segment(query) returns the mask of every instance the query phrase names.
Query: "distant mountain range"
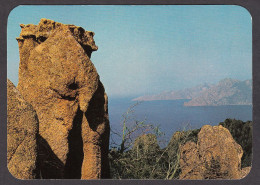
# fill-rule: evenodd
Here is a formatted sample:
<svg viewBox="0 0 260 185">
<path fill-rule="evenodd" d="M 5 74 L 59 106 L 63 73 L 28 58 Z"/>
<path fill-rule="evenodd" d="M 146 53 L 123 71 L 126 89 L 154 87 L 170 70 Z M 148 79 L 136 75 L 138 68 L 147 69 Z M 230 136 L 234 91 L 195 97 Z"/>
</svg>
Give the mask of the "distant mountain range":
<svg viewBox="0 0 260 185">
<path fill-rule="evenodd" d="M 190 99 L 190 101 L 184 103 L 185 106 L 208 106 L 231 105 L 252 105 L 252 80 L 247 80 L 243 81 L 227 78 L 220 81 L 216 84 L 204 84 L 189 88 L 177 91 L 169 91 L 154 95 L 149 95 L 143 96 L 133 99 L 133 101 L 143 101 L 164 100 L 171 100 L 186 99 Z"/>
</svg>

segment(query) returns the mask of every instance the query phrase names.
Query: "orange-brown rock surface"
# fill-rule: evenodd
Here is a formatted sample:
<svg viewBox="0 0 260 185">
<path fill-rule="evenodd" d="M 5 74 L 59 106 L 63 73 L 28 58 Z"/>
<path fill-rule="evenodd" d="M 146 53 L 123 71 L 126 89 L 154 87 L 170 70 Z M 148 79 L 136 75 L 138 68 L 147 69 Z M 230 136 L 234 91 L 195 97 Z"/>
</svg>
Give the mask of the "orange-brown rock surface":
<svg viewBox="0 0 260 185">
<path fill-rule="evenodd" d="M 97 71 L 90 59 L 92 52 L 98 50 L 93 38 L 94 32 L 86 31 L 81 27 L 71 25 L 67 25 L 42 18 L 38 25 L 29 24 L 27 25 L 20 25 L 22 29 L 18 41 L 20 57 L 18 89 L 24 97 L 35 109 L 39 118 L 39 131 L 41 138 L 41 152 L 42 162 L 41 166 L 43 178 L 75 178 L 88 179 L 107 178 L 109 174 L 108 160 L 109 134 L 110 130 L 109 125 L 107 106 L 108 102 L 103 85 L 100 81 Z M 55 165 L 59 164 L 59 170 L 52 168 L 52 161 L 56 161 Z M 44 153 L 45 148 L 50 148 L 54 154 Z"/>
<path fill-rule="evenodd" d="M 199 154 L 196 143 L 189 141 L 182 146 L 180 150 L 181 155 L 180 160 L 180 165 L 182 173 L 181 172 L 180 179 L 188 179 L 192 180 L 197 179 L 204 179 L 203 173 L 204 171 L 204 167 L 200 158 L 199 159 Z"/>
<path fill-rule="evenodd" d="M 237 144 L 228 130 L 220 125 L 221 126 L 216 126 L 204 125 L 198 135 L 198 140 L 197 144 L 193 142 L 188 142 L 184 144 L 181 148 L 180 166 L 182 170 L 180 177 L 180 179 L 239 179 L 243 177 L 241 169 L 241 160 L 243 153 L 242 147 L 238 144 Z"/>
<path fill-rule="evenodd" d="M 37 144 L 36 140 L 38 132 L 38 127 L 39 125 L 37 116 L 35 111 L 32 106 L 25 101 L 22 96 L 10 80 L 7 80 L 7 158 L 8 168 L 11 174 L 15 177 L 19 179 L 33 179 L 38 178 L 39 172 L 37 168 Z"/>
</svg>

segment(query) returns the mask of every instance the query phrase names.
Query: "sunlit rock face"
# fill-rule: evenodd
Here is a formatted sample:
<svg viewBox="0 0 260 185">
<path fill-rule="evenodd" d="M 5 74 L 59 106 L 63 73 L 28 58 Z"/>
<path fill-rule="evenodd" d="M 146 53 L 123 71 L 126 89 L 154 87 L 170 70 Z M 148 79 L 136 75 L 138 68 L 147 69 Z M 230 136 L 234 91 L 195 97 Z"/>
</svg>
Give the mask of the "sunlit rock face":
<svg viewBox="0 0 260 185">
<path fill-rule="evenodd" d="M 39 178 L 39 170 L 37 164 L 38 153 L 37 152 L 37 136 L 39 129 L 39 124 L 36 112 L 30 104 L 26 102 L 20 93 L 11 81 L 7 79 L 7 164 L 9 171 L 15 178 L 22 179 L 32 179 Z"/>
<path fill-rule="evenodd" d="M 40 142 L 39 149 L 41 160 L 41 174 L 43 178 L 73 178 L 90 179 L 105 178 L 109 177 L 108 157 L 109 137 L 108 103 L 107 96 L 96 69 L 90 59 L 92 52 L 98 49 L 93 39 L 94 33 L 77 26 L 71 25 L 67 25 L 46 19 L 41 19 L 38 25 L 29 24 L 27 25 L 21 25 L 21 31 L 20 35 L 17 39 L 19 47 L 20 59 L 18 88 L 23 96 L 33 107 L 36 111 L 39 119 L 39 126 Z"/>
<path fill-rule="evenodd" d="M 198 135 L 198 143 L 188 142 L 181 146 L 180 151 L 180 166 L 182 170 L 180 177 L 180 179 L 239 179 L 245 177 L 245 170 L 241 170 L 241 160 L 243 153 L 242 147 L 236 143 L 229 131 L 229 130 L 221 126 L 216 126 L 204 125 Z"/>
</svg>

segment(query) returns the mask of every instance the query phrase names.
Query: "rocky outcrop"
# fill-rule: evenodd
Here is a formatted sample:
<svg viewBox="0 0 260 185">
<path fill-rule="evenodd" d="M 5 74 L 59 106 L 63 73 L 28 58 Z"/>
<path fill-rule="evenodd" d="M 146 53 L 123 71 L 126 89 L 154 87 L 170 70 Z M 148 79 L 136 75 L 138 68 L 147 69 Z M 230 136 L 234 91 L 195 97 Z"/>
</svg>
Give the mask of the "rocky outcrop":
<svg viewBox="0 0 260 185">
<path fill-rule="evenodd" d="M 93 39 L 94 33 L 90 31 L 86 31 L 81 27 L 63 24 L 42 18 L 38 25 L 20 25 L 22 29 L 20 35 L 17 39 L 19 47 L 20 59 L 18 89 L 24 97 L 35 109 L 39 118 L 39 131 L 42 143 L 40 148 L 42 160 L 41 166 L 43 178 L 75 178 L 88 179 L 107 178 L 109 174 L 108 159 L 107 159 L 109 143 L 109 125 L 107 104 L 108 104 L 107 96 L 96 69 L 90 59 L 92 52 L 98 49 Z M 51 148 L 52 154 L 45 152 L 45 148 Z M 53 160 L 59 169 L 53 169 L 52 164 Z"/>
<path fill-rule="evenodd" d="M 180 149 L 181 153 L 180 161 L 180 165 L 182 172 L 179 179 L 240 179 L 245 175 L 241 169 L 241 160 L 243 153 L 242 147 L 236 143 L 229 131 L 225 128 L 221 126 L 214 126 L 204 125 L 198 135 L 198 140 L 197 144 L 193 142 L 188 142 L 183 145 Z"/>
<path fill-rule="evenodd" d="M 39 177 L 39 172 L 37 168 L 37 144 L 36 139 L 38 132 L 38 127 L 39 125 L 37 116 L 35 111 L 32 106 L 25 101 L 22 96 L 10 80 L 7 80 L 7 158 L 8 168 L 11 174 L 15 177 L 19 179 L 34 179 Z"/>
</svg>

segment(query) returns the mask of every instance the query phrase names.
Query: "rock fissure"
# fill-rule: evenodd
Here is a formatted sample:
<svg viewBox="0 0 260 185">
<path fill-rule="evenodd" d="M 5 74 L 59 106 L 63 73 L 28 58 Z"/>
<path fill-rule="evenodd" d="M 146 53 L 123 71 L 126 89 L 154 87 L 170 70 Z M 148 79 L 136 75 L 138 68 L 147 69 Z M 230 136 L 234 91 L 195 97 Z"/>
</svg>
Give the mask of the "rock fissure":
<svg viewBox="0 0 260 185">
<path fill-rule="evenodd" d="M 19 146 L 23 145 L 24 140 L 25 142 L 25 137 L 21 140 L 23 141 L 20 141 L 17 145 L 15 149 L 14 147 L 12 154 L 11 154 L 9 159 L 8 157 L 8 162 L 11 162 L 13 157 L 13 155 L 14 157 L 17 150 L 18 150 Z"/>
<path fill-rule="evenodd" d="M 80 179 L 81 177 L 81 168 L 83 161 L 84 156 L 83 149 L 82 130 L 82 125 L 83 113 L 78 107 L 78 110 L 76 114 L 74 119 L 72 128 L 69 132 L 68 138 L 69 150 L 67 154 L 67 158 L 65 166 L 65 177 L 63 178 L 70 179 Z"/>
</svg>

